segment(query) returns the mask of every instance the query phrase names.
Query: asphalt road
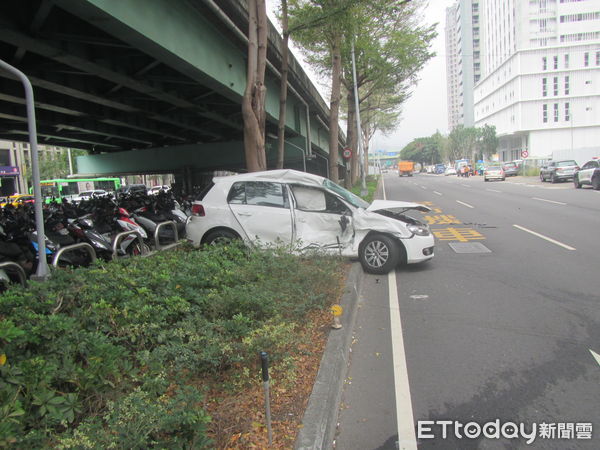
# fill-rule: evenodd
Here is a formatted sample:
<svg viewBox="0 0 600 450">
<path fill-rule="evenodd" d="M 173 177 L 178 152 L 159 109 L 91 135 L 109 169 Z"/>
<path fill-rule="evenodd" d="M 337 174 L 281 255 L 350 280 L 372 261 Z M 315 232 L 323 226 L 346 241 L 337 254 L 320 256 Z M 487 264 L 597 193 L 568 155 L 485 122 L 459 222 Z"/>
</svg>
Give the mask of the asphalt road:
<svg viewBox="0 0 600 450">
<path fill-rule="evenodd" d="M 357 318 L 350 363 L 340 411 L 336 447 L 342 449 L 371 449 L 418 448 L 600 448 L 600 355 L 600 323 L 600 191 L 574 189 L 572 183 L 551 184 L 518 177 L 502 182 L 484 182 L 481 177 L 464 178 L 424 175 L 400 178 L 392 172 L 384 176 L 386 199 L 427 202 L 434 210 L 427 214 L 413 213 L 429 222 L 436 237 L 436 257 L 426 264 L 398 268 L 394 278 L 366 275 Z M 509 423 L 524 424 L 528 438 L 513 432 Z M 456 421 L 463 425 L 473 421 L 466 438 L 464 428 L 455 433 Z M 448 421 L 446 439 L 440 421 Z M 397 315 L 400 331 L 393 324 Z"/>
</svg>

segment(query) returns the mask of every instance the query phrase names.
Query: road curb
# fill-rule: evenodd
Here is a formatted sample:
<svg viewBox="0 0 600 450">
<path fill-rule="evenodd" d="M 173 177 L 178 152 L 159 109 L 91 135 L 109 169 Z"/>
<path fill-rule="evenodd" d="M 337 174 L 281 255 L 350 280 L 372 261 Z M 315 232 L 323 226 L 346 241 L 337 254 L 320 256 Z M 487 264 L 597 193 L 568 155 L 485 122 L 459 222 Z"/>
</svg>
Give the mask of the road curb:
<svg viewBox="0 0 600 450">
<path fill-rule="evenodd" d="M 319 369 L 308 404 L 303 417 L 302 426 L 297 437 L 294 448 L 298 450 L 319 450 L 332 448 L 336 430 L 338 414 L 346 372 L 349 361 L 349 354 L 354 326 L 356 321 L 358 299 L 364 275 L 362 268 L 358 262 L 354 262 L 350 270 L 343 295 L 340 303 L 344 310 L 341 320 L 343 327 L 339 330 L 331 330 L 327 342 L 320 364 Z"/>
</svg>

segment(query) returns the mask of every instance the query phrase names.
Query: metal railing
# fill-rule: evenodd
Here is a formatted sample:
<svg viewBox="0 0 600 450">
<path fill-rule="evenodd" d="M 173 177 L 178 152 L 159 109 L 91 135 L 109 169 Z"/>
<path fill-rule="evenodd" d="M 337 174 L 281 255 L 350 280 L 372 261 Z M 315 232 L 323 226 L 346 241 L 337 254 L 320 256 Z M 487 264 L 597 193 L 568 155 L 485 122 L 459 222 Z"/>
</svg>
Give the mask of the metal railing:
<svg viewBox="0 0 600 450">
<path fill-rule="evenodd" d="M 157 224 L 154 235 L 155 242 L 155 246 L 156 250 L 163 250 L 177 244 L 179 239 L 177 227 L 176 223 L 173 221 L 167 221 Z M 174 242 L 170 244 L 166 245 L 161 245 L 159 238 L 159 231 L 163 228 L 168 226 L 171 227 L 174 233 Z"/>
<path fill-rule="evenodd" d="M 14 271 L 18 274 L 19 281 L 23 287 L 27 287 L 27 276 L 23 268 L 18 264 L 14 262 L 4 262 L 0 263 L 0 269 L 9 269 L 9 271 Z"/>
<path fill-rule="evenodd" d="M 96 253 L 94 249 L 90 244 L 86 243 L 79 243 L 63 247 L 58 250 L 53 259 L 52 264 L 56 268 L 60 259 L 65 253 L 73 252 L 74 250 L 85 249 L 90 256 L 90 263 L 96 259 Z"/>
<path fill-rule="evenodd" d="M 131 235 L 135 235 L 135 238 L 139 241 L 141 254 L 146 254 L 146 246 L 145 246 L 142 238 L 138 232 L 134 230 L 130 230 L 132 231 L 127 231 L 121 232 L 116 235 L 113 240 L 112 247 L 113 252 L 112 254 L 112 258 L 114 261 L 117 257 L 117 251 L 119 243 L 126 237 Z"/>
</svg>

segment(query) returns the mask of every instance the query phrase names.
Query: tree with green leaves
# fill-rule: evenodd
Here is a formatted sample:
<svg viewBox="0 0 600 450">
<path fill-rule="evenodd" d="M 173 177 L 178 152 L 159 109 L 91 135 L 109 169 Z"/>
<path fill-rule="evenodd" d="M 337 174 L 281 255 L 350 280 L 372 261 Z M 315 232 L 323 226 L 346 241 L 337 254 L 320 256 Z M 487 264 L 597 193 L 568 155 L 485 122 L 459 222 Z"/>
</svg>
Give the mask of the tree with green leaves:
<svg viewBox="0 0 600 450">
<path fill-rule="evenodd" d="M 372 0 L 355 4 L 350 11 L 352 19 L 346 32 L 349 36 L 345 41 L 344 53 L 349 53 L 353 43 L 355 48 L 358 95 L 365 156 L 368 152 L 368 143 L 376 131 L 387 132 L 394 130 L 400 119 L 400 108 L 409 96 L 409 89 L 417 82 L 417 74 L 433 55 L 429 50 L 432 39 L 436 36 L 435 26 L 421 27 L 418 20 L 419 4 L 384 0 Z M 354 137 L 357 132 L 354 117 L 355 103 L 351 65 L 347 56 L 343 74 L 343 83 L 347 92 L 348 114 L 348 136 Z M 352 182 L 356 182 L 358 159 L 353 157 L 351 168 Z"/>
</svg>

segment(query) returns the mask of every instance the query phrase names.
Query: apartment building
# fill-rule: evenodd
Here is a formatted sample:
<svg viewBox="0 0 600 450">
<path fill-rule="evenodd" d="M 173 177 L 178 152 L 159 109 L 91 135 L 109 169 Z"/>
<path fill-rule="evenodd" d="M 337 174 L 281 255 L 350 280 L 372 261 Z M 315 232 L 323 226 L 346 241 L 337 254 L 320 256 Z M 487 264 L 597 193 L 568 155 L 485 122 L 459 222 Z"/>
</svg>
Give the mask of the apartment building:
<svg viewBox="0 0 600 450">
<path fill-rule="evenodd" d="M 479 80 L 481 76 L 481 40 L 479 10 L 480 0 L 463 0 L 446 9 L 446 23 L 445 27 L 448 113 L 448 125 L 450 130 L 460 124 L 469 127 L 474 125 L 474 102 L 473 98 L 474 86 Z"/>
<path fill-rule="evenodd" d="M 28 171 L 31 167 L 30 151 L 29 144 L 25 142 L 17 142 L 0 140 L 0 196 L 6 196 L 18 193 L 28 193 L 30 186 L 27 181 Z M 42 145 L 38 145 L 38 151 L 55 157 L 68 151 L 66 148 Z"/>
<path fill-rule="evenodd" d="M 582 164 L 593 156 L 600 156 L 600 0 L 479 0 L 482 43 L 482 76 L 473 91 L 475 126 L 494 125 L 500 139 L 499 154 L 501 161 L 526 158 L 553 159 L 571 158 Z"/>
</svg>

